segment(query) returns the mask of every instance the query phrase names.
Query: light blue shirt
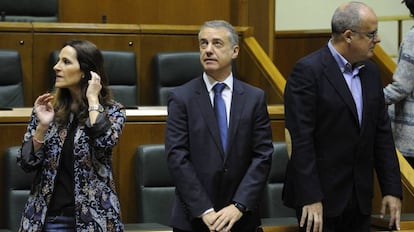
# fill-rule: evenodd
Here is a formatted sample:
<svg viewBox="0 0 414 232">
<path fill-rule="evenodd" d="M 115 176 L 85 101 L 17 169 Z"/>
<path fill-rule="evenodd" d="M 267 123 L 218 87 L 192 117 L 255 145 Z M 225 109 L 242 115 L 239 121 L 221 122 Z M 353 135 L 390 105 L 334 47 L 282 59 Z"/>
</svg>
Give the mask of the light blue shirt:
<svg viewBox="0 0 414 232">
<path fill-rule="evenodd" d="M 359 74 L 360 69 L 364 67 L 364 65 L 357 65 L 354 67 L 336 50 L 329 40 L 328 46 L 343 75 L 348 87 L 352 94 L 357 110 L 359 122 L 361 126 L 362 116 L 363 103 L 361 83 L 360 79 Z"/>
</svg>

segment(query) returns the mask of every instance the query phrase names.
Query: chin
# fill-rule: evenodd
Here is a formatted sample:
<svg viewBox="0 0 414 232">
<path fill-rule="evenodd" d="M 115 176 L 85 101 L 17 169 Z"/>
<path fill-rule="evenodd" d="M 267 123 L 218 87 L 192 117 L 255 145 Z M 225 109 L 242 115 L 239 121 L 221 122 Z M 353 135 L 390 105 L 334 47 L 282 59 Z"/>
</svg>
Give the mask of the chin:
<svg viewBox="0 0 414 232">
<path fill-rule="evenodd" d="M 207 65 L 203 67 L 205 68 L 204 69 L 206 73 L 211 72 L 216 72 L 218 69 L 218 67 L 214 65 L 215 66 L 211 65 Z"/>
<path fill-rule="evenodd" d="M 65 86 L 63 84 L 55 83 L 54 87 L 57 88 L 64 88 Z"/>
</svg>

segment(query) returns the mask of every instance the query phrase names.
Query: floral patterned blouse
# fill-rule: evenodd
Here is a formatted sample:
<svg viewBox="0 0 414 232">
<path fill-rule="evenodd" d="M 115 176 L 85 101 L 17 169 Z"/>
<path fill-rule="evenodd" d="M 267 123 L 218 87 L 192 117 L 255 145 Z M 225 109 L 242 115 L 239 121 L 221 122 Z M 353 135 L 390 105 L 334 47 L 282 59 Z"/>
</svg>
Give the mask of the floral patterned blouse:
<svg viewBox="0 0 414 232">
<path fill-rule="evenodd" d="M 115 101 L 113 105 L 105 107 L 105 111 L 98 115 L 96 122 L 92 127 L 89 118 L 84 125 L 79 125 L 75 131 L 73 151 L 74 159 L 74 186 L 76 231 L 123 231 L 124 227 L 120 214 L 120 205 L 112 175 L 112 149 L 117 143 L 121 134 L 126 118 L 124 107 Z M 45 137 L 45 142 L 39 151 L 33 153 L 33 146 L 32 137 L 38 124 L 34 110 L 33 109 L 17 162 L 25 172 L 36 172 L 28 200 L 24 208 L 19 231 L 42 231 L 49 203 L 52 197 L 53 190 L 63 146 L 67 133 L 67 128 L 59 129 L 55 123 L 51 123 Z"/>
</svg>

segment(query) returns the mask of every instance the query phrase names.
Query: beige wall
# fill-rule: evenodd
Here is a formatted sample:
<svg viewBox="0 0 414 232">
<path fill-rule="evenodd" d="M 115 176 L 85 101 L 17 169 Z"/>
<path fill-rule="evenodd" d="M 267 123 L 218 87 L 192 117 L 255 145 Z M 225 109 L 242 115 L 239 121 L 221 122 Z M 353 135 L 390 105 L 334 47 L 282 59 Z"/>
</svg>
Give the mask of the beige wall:
<svg viewBox="0 0 414 232">
<path fill-rule="evenodd" d="M 298 0 L 276 0 L 275 9 L 276 14 L 275 25 L 275 30 L 279 31 L 290 30 L 323 29 L 330 29 L 330 20 L 333 13 L 337 6 L 346 1 L 336 0 L 314 0 L 310 1 Z M 399 0 L 360 0 L 363 2 L 372 7 L 378 16 L 408 15 L 409 12 L 405 5 Z M 396 22 L 379 22 L 379 34 L 381 38 L 381 46 L 389 55 L 396 55 L 398 48 L 398 27 Z M 404 21 L 403 33 L 404 35 L 407 31 L 414 23 L 412 20 Z"/>
</svg>

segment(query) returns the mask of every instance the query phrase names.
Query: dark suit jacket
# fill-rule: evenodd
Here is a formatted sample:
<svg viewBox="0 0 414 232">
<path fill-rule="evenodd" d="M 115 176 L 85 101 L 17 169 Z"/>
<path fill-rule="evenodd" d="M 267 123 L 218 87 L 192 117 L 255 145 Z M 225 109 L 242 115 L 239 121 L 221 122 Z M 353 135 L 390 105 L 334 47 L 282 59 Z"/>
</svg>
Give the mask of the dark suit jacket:
<svg viewBox="0 0 414 232">
<path fill-rule="evenodd" d="M 385 108 L 382 84 L 377 67 L 370 61 L 363 62 L 366 66 L 359 71 L 363 96 L 363 113 L 361 127 L 358 121 L 356 108 L 351 93 L 337 64 L 326 45 L 321 49 L 305 57 L 298 61 L 287 81 L 285 92 L 285 118 L 286 126 L 290 133 L 292 142 L 292 156 L 288 165 L 283 199 L 287 206 L 298 208 L 304 205 L 319 201 L 323 202 L 324 216 L 337 216 L 343 211 L 354 188 L 362 214 L 371 214 L 373 191 L 373 170 L 376 169 L 383 195 L 402 196 L 399 166 L 395 151 L 389 118 Z"/>
<path fill-rule="evenodd" d="M 249 228 L 254 228 L 260 225 L 260 219 L 258 207 L 271 165 L 271 155 L 273 151 L 271 129 L 264 91 L 235 79 L 233 90 L 228 137 L 228 151 L 223 151 L 214 112 L 206 86 L 202 78 L 200 77 L 172 90 L 168 100 L 168 113 L 165 144 L 168 157 L 168 165 L 176 186 L 176 197 L 173 209 L 171 223 L 173 227 L 185 230 L 191 230 L 191 223 L 194 231 L 201 231 L 195 228 L 203 225 L 199 217 L 208 209 L 212 207 L 217 211 L 236 201 L 246 206 L 250 211 L 241 218 L 231 231 L 245 231 Z"/>
</svg>

